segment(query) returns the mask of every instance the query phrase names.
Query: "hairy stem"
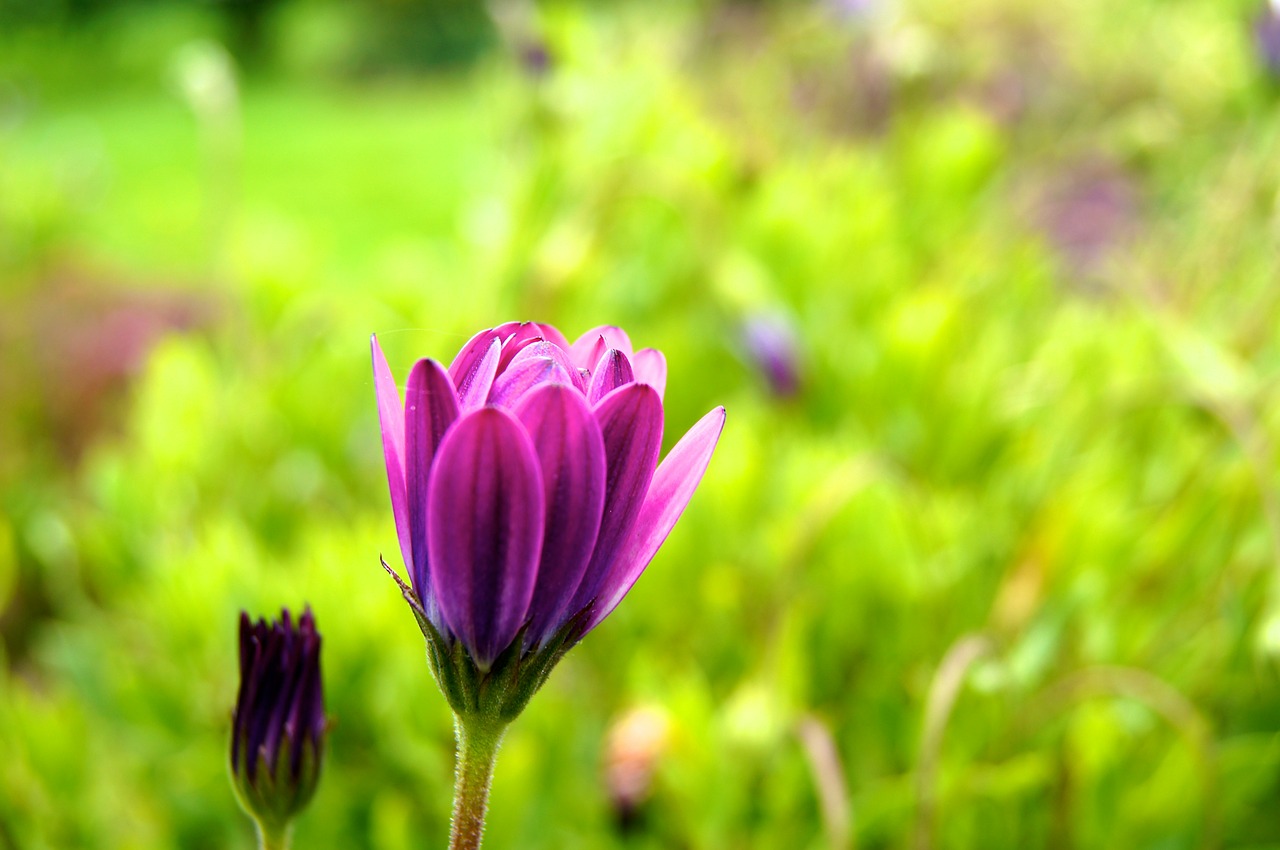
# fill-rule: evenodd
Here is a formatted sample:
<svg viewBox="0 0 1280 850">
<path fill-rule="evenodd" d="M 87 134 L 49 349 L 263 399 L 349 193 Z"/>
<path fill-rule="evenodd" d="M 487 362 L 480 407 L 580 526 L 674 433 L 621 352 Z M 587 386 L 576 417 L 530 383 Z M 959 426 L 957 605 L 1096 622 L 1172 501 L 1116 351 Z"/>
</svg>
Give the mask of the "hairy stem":
<svg viewBox="0 0 1280 850">
<path fill-rule="evenodd" d="M 454 803 L 451 829 L 450 850 L 478 850 L 481 844 L 491 781 L 498 748 L 506 725 L 487 718 L 472 715 L 467 717 L 459 716 L 456 721 L 457 751 Z"/>
</svg>

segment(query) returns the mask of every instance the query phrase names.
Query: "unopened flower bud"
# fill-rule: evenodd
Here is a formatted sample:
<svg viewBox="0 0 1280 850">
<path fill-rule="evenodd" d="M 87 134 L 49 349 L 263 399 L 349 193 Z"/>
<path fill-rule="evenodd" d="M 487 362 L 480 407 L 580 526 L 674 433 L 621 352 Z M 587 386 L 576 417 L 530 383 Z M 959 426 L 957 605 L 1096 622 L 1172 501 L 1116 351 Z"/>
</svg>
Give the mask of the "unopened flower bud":
<svg viewBox="0 0 1280 850">
<path fill-rule="evenodd" d="M 308 607 L 295 624 L 286 608 L 279 622 L 268 624 L 264 618 L 252 623 L 246 613 L 241 613 L 239 634 L 241 681 L 233 719 L 231 766 L 233 782 L 242 806 L 257 822 L 266 847 L 282 842 L 290 824 L 312 798 L 319 779 L 326 726 L 320 665 L 321 640 Z"/>
</svg>

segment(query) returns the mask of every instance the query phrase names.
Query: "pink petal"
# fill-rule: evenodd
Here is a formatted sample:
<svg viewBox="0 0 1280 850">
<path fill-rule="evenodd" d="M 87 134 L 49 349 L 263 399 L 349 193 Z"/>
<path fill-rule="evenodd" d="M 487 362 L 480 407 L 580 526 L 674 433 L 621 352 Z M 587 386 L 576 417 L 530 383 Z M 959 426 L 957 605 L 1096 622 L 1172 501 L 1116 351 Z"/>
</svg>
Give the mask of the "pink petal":
<svg viewBox="0 0 1280 850">
<path fill-rule="evenodd" d="M 556 632 L 571 613 L 568 609 L 592 555 L 600 525 L 605 496 L 606 462 L 604 442 L 598 425 L 580 392 L 566 385 L 545 385 L 527 394 L 514 410 L 531 438 L 541 466 L 546 509 L 546 523 L 540 564 L 530 612 L 529 644 L 536 645 Z"/>
<path fill-rule="evenodd" d="M 587 385 L 580 372 L 576 367 L 566 350 L 549 341 L 544 340 L 535 342 L 521 350 L 511 362 L 510 369 L 518 366 L 524 361 L 537 358 L 550 359 L 561 365 L 570 376 L 572 384 L 584 393 Z"/>
<path fill-rule="evenodd" d="M 456 386 L 461 409 L 465 411 L 479 407 L 485 404 L 497 374 L 497 370 L 501 352 L 501 344 L 495 336 L 482 357 L 473 361 L 470 370 L 465 373 L 460 380 L 450 372 Z"/>
<path fill-rule="evenodd" d="M 539 323 L 543 339 L 555 345 L 567 354 L 571 347 L 564 335 L 554 326 L 546 323 Z"/>
<path fill-rule="evenodd" d="M 509 407 L 515 405 L 521 397 L 537 387 L 547 384 L 560 384 L 572 388 L 576 375 L 569 372 L 561 365 L 551 358 L 531 358 L 516 362 L 495 381 L 487 403 Z"/>
<path fill-rule="evenodd" d="M 725 409 L 719 406 L 705 416 L 689 430 L 664 460 L 654 476 L 636 522 L 600 588 L 596 605 L 587 628 L 593 628 L 614 610 L 635 583 L 667 537 L 686 507 L 707 469 L 725 422 Z"/>
<path fill-rule="evenodd" d="M 632 366 L 624 353 L 616 349 L 609 349 L 602 356 L 593 371 L 587 393 L 587 399 L 590 404 L 596 404 L 604 397 L 617 388 L 634 381 Z"/>
<path fill-rule="evenodd" d="M 632 383 L 619 388 L 604 398 L 593 411 L 601 430 L 606 454 L 606 488 L 602 522 L 593 553 L 582 582 L 570 606 L 572 613 L 580 610 L 596 597 L 618 551 L 633 527 L 653 476 L 661 446 L 663 413 L 661 403 L 652 387 Z"/>
<path fill-rule="evenodd" d="M 478 365 L 486 356 L 493 340 L 502 341 L 498 331 L 505 327 L 501 325 L 499 329 L 486 329 L 475 334 L 461 349 L 450 364 L 449 375 L 456 387 L 460 388 L 465 377 L 475 371 Z M 518 323 L 507 323 L 513 325 Z"/>
<path fill-rule="evenodd" d="M 517 323 L 511 332 L 500 338 L 502 342 L 502 352 L 499 362 L 498 370 L 499 375 L 506 369 L 513 359 L 522 349 L 543 339 L 541 326 L 531 322 Z M 507 328 L 513 323 L 509 323 L 501 328 Z"/>
<path fill-rule="evenodd" d="M 660 398 L 664 397 L 667 378 L 667 365 L 665 357 L 660 350 L 652 348 L 645 348 L 636 352 L 632 358 L 632 365 L 637 383 L 647 384 L 654 387 Z"/>
<path fill-rule="evenodd" d="M 394 521 L 406 569 L 411 575 L 414 568 L 408 514 L 405 473 L 405 440 L 403 407 L 394 379 L 375 335 L 371 339 L 372 357 L 381 434 Z"/>
<path fill-rule="evenodd" d="M 513 415 L 496 407 L 485 407 L 461 417 L 445 435 L 431 473 L 428 530 L 432 580 L 442 617 L 483 670 L 512 642 L 526 620 L 535 585 L 545 519 L 543 488 L 539 461 L 529 436 Z"/>
<path fill-rule="evenodd" d="M 634 350 L 630 339 L 624 330 L 615 326 L 599 326 L 583 334 L 571 347 L 570 353 L 575 363 L 582 368 L 594 368 L 603 352 L 611 348 L 619 349 L 630 357 Z"/>
<path fill-rule="evenodd" d="M 410 536 L 414 567 L 410 572 L 413 585 L 425 604 L 431 595 L 427 524 L 429 509 L 429 485 L 432 462 L 445 433 L 459 415 L 459 405 L 452 382 L 442 366 L 434 360 L 422 359 L 413 366 L 406 389 L 404 413 L 407 499 Z M 434 613 L 428 605 L 428 613 Z"/>
</svg>

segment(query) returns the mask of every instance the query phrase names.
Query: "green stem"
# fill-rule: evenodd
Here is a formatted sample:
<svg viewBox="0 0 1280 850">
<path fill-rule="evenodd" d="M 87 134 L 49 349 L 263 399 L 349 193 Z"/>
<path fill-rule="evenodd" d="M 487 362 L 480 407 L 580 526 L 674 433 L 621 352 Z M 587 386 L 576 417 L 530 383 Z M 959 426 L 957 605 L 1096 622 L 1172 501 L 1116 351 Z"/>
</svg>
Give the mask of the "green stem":
<svg viewBox="0 0 1280 850">
<path fill-rule="evenodd" d="M 257 821 L 259 844 L 260 850 L 290 850 L 292 826 L 273 827 L 268 825 L 264 825 L 262 821 Z"/>
<path fill-rule="evenodd" d="M 506 724 L 486 718 L 473 715 L 456 717 L 457 753 L 454 802 L 451 831 L 450 850 L 478 850 L 481 844 L 490 787 L 497 752 Z"/>
</svg>

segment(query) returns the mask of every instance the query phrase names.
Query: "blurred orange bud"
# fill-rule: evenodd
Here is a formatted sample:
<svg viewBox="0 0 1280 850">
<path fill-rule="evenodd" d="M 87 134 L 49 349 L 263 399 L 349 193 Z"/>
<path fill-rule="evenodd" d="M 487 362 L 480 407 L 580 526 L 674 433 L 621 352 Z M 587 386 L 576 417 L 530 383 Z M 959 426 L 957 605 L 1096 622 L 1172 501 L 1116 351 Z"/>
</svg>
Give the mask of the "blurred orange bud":
<svg viewBox="0 0 1280 850">
<path fill-rule="evenodd" d="M 671 721 L 666 711 L 659 707 L 650 705 L 631 708 L 614 721 L 607 735 L 604 771 L 606 783 L 619 825 L 624 831 L 632 828 L 637 821 L 640 807 L 649 796 L 655 771 L 660 760 L 668 749 L 671 733 Z"/>
</svg>

